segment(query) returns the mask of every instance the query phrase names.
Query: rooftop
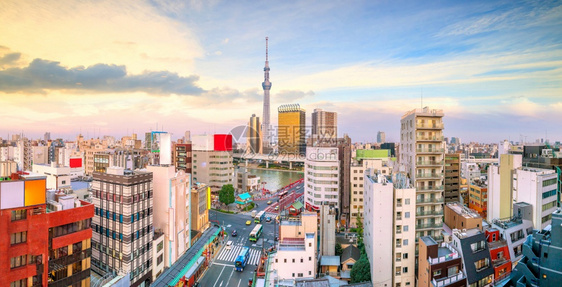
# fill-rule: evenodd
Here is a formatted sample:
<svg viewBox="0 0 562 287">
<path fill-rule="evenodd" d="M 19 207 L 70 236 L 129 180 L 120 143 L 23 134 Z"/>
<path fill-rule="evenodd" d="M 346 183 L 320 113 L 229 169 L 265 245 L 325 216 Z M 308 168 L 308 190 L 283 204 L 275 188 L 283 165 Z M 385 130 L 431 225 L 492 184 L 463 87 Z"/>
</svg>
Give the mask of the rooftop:
<svg viewBox="0 0 562 287">
<path fill-rule="evenodd" d="M 339 266 L 340 264 L 340 256 L 322 256 L 321 259 L 320 265 L 323 266 Z"/>
<path fill-rule="evenodd" d="M 423 236 L 419 239 L 424 242 L 426 246 L 437 245 L 437 242 L 430 236 Z"/>
<path fill-rule="evenodd" d="M 460 204 L 456 202 L 451 202 L 453 203 L 447 203 L 447 207 L 449 208 L 460 216 L 462 216 L 465 218 L 481 218 L 481 216 L 475 211 L 471 209 L 461 205 Z"/>
</svg>

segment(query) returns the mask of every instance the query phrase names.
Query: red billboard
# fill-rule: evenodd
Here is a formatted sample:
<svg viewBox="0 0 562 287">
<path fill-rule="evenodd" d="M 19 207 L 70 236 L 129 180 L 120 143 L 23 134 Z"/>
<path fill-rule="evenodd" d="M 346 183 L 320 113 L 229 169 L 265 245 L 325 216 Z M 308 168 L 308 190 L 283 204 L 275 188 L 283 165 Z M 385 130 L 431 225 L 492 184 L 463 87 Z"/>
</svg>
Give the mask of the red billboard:
<svg viewBox="0 0 562 287">
<path fill-rule="evenodd" d="M 82 158 L 70 158 L 70 160 L 69 164 L 71 168 L 78 168 L 82 167 Z"/>
<path fill-rule="evenodd" d="M 232 151 L 232 135 L 228 134 L 215 134 L 214 137 L 214 150 L 217 151 Z"/>
</svg>

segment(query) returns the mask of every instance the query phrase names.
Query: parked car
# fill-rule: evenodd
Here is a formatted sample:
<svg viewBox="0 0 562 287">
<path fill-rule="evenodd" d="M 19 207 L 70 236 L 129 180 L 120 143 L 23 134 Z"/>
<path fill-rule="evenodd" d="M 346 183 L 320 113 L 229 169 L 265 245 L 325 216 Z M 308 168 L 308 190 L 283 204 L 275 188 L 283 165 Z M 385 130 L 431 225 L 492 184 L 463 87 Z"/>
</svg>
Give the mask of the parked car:
<svg viewBox="0 0 562 287">
<path fill-rule="evenodd" d="M 232 237 L 236 237 L 237 235 L 237 231 L 235 230 L 233 230 L 231 234 Z"/>
</svg>

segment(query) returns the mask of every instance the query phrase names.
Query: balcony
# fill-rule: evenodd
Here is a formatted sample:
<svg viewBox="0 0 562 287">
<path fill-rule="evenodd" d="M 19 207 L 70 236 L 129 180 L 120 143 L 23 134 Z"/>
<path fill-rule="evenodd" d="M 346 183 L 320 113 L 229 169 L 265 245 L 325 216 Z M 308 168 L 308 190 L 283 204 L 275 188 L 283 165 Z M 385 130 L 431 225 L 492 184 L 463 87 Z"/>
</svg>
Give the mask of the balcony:
<svg viewBox="0 0 562 287">
<path fill-rule="evenodd" d="M 442 256 L 434 258 L 430 257 L 428 257 L 428 263 L 432 265 L 437 264 L 456 259 L 460 258 L 460 256 L 458 252 L 447 243 L 442 243 L 438 246 L 445 249 L 446 254 Z"/>
<path fill-rule="evenodd" d="M 443 123 L 416 123 L 416 128 L 419 129 L 443 129 L 444 127 Z"/>
<path fill-rule="evenodd" d="M 439 142 L 444 140 L 444 137 L 442 136 L 416 136 L 416 141 L 439 141 Z"/>
<path fill-rule="evenodd" d="M 416 148 L 416 153 L 433 153 L 440 154 L 444 153 L 444 149 L 442 148 L 418 148 L 417 150 Z"/>
<path fill-rule="evenodd" d="M 423 229 L 429 229 L 442 228 L 442 223 L 436 224 L 438 223 L 431 223 L 427 224 L 416 224 L 416 231 L 422 230 Z"/>
<path fill-rule="evenodd" d="M 443 197 L 437 198 L 433 198 L 429 197 L 431 198 L 420 198 L 416 199 L 416 204 L 429 204 L 440 203 L 444 202 L 444 198 Z"/>
<path fill-rule="evenodd" d="M 440 179 L 443 175 L 443 173 L 439 172 L 435 173 L 419 173 L 415 175 L 415 178 L 418 179 Z"/>
<path fill-rule="evenodd" d="M 442 216 L 443 214 L 443 212 L 441 211 L 434 211 L 430 210 L 428 211 L 416 211 L 416 217 L 433 216 Z"/>
<path fill-rule="evenodd" d="M 462 271 L 460 271 L 457 274 L 442 278 L 436 279 L 434 278 L 431 282 L 433 287 L 440 287 L 449 286 L 449 285 L 462 280 L 466 280 L 466 277 Z"/>
<path fill-rule="evenodd" d="M 416 163 L 416 167 L 431 166 L 443 166 L 444 162 L 444 161 L 440 160 L 442 161 L 417 161 Z"/>
<path fill-rule="evenodd" d="M 444 186 L 422 186 L 424 187 L 419 187 L 415 189 L 418 191 L 431 191 L 433 192 L 442 191 L 444 190 Z"/>
</svg>

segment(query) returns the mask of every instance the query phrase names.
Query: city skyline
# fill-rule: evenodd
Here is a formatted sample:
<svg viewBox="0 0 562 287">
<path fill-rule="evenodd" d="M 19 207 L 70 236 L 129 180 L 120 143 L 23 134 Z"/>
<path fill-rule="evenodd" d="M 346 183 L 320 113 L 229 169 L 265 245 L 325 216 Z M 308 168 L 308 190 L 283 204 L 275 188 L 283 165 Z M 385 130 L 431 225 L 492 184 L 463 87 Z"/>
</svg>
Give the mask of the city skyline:
<svg viewBox="0 0 562 287">
<path fill-rule="evenodd" d="M 194 134 L 209 132 L 225 133 L 237 125 L 245 124 L 252 114 L 262 115 L 264 37 L 269 36 L 269 57 L 273 87 L 271 91 L 271 108 L 298 103 L 307 110 L 307 117 L 317 108 L 337 112 L 339 136 L 348 133 L 354 142 L 374 142 L 378 131 L 384 131 L 388 142 L 399 142 L 400 117 L 410 110 L 424 106 L 444 111 L 445 137 L 460 137 L 463 141 L 498 142 L 504 139 L 519 141 L 523 136 L 529 143 L 540 137 L 561 141 L 562 128 L 555 124 L 562 119 L 562 68 L 562 33 L 557 28 L 562 22 L 562 5 L 554 1 L 517 3 L 509 2 L 432 3 L 392 2 L 323 3 L 310 1 L 269 5 L 265 3 L 212 1 L 152 1 L 148 2 L 2 1 L 0 8 L 0 73 L 1 137 L 21 132 L 36 139 L 48 131 L 54 136 L 71 139 L 79 133 L 117 136 L 133 133 L 142 134 L 158 126 L 179 136 L 189 129 Z M 278 122 L 274 114 L 270 122 Z"/>
</svg>

